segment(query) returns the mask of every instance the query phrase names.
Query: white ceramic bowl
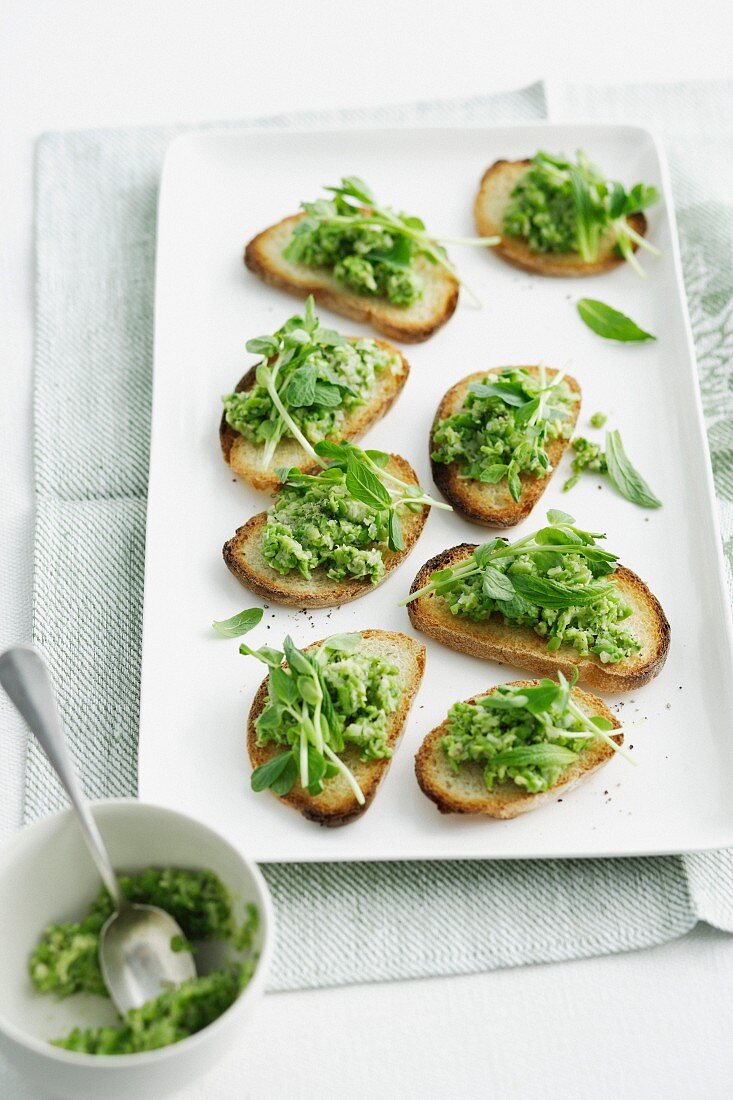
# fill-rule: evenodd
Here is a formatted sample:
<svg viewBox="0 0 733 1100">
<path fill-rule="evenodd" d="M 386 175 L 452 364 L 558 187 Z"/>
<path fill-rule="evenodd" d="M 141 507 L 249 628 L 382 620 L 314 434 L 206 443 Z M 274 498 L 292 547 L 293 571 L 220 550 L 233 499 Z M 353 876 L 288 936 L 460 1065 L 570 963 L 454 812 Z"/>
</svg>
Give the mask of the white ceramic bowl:
<svg viewBox="0 0 733 1100">
<path fill-rule="evenodd" d="M 247 902 L 254 902 L 260 914 L 259 930 L 253 942 L 260 958 L 253 978 L 232 1006 L 212 1024 L 185 1040 L 159 1050 L 132 1055 L 96 1056 L 60 1050 L 47 1042 L 76 1027 L 116 1022 L 112 1007 L 102 998 L 77 996 L 60 1001 L 36 991 L 28 978 L 28 958 L 46 923 L 79 918 L 100 890 L 99 880 L 72 812 L 67 809 L 25 828 L 0 849 L 0 1048 L 28 1080 L 49 1095 L 77 1100 L 124 1100 L 166 1095 L 193 1081 L 242 1039 L 246 1022 L 263 990 L 274 943 L 274 917 L 268 889 L 257 867 L 243 858 L 226 840 L 196 820 L 167 809 L 126 799 L 93 803 L 93 812 L 116 868 L 133 872 L 148 866 L 176 866 L 214 871 L 233 894 L 236 920 L 243 921 Z M 197 961 L 205 970 L 217 965 L 228 949 L 223 945 L 209 945 Z"/>
</svg>

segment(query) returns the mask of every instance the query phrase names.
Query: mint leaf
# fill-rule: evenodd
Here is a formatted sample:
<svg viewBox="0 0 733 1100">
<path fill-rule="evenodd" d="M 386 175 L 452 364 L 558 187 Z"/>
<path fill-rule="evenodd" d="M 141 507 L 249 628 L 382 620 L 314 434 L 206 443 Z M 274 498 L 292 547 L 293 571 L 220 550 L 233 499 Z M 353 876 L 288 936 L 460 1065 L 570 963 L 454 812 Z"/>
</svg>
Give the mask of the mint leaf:
<svg viewBox="0 0 733 1100">
<path fill-rule="evenodd" d="M 638 342 L 657 339 L 654 335 L 642 329 L 629 317 L 598 300 L 584 298 L 578 301 L 577 306 L 580 317 L 589 328 L 599 336 L 619 342 Z"/>
</svg>

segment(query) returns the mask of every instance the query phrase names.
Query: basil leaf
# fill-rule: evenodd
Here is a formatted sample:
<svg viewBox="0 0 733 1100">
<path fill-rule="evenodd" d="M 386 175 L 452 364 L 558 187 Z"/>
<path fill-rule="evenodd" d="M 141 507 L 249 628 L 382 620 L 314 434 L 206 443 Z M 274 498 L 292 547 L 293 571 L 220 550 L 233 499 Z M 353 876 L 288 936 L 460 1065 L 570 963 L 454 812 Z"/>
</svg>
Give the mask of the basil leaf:
<svg viewBox="0 0 733 1100">
<path fill-rule="evenodd" d="M 287 751 L 274 757 L 254 770 L 251 777 L 251 786 L 253 791 L 258 792 L 278 785 L 277 794 L 288 794 L 297 776 L 297 768 L 291 751 Z"/>
<path fill-rule="evenodd" d="M 500 601 L 505 601 L 513 599 L 515 595 L 515 590 L 511 579 L 495 567 L 489 565 L 484 567 L 482 575 L 482 587 L 484 595 L 488 598 Z"/>
<path fill-rule="evenodd" d="M 536 397 L 521 406 L 514 415 L 518 423 L 526 423 L 540 406 L 540 397 Z"/>
<path fill-rule="evenodd" d="M 244 635 L 258 625 L 262 618 L 264 613 L 262 608 L 249 608 L 225 620 L 212 622 L 213 629 L 221 636 L 228 638 L 236 638 Z"/>
<path fill-rule="evenodd" d="M 576 587 L 529 574 L 516 573 L 512 575 L 512 581 L 518 593 L 537 606 L 550 609 L 562 609 L 570 607 L 580 607 L 590 605 L 613 589 L 613 584 L 587 585 Z"/>
<path fill-rule="evenodd" d="M 295 369 L 289 379 L 286 392 L 288 404 L 292 407 L 305 407 L 314 404 L 316 389 L 316 369 L 311 363 Z"/>
<path fill-rule="evenodd" d="M 391 505 L 391 497 L 387 490 L 372 471 L 350 453 L 347 460 L 346 477 L 346 488 L 350 495 L 355 499 L 377 510 L 383 509 Z"/>
<path fill-rule="evenodd" d="M 547 519 L 550 524 L 555 525 L 573 525 L 575 522 L 574 518 L 567 513 L 559 510 L 551 509 L 547 513 Z"/>
<path fill-rule="evenodd" d="M 524 406 L 530 400 L 520 383 L 481 383 L 475 382 L 468 385 L 468 392 L 479 398 L 498 397 L 506 404 L 515 407 Z"/>
<path fill-rule="evenodd" d="M 618 431 L 607 432 L 605 453 L 609 479 L 620 494 L 637 505 L 647 508 L 655 508 L 660 507 L 662 503 L 653 493 L 646 482 L 634 467 L 626 454 Z"/>
<path fill-rule="evenodd" d="M 518 767 L 536 766 L 541 768 L 546 767 L 565 767 L 574 761 L 577 757 L 576 753 L 562 746 L 549 743 L 535 745 L 519 746 L 497 754 L 491 761 L 491 766 Z"/>
<path fill-rule="evenodd" d="M 581 318 L 588 327 L 599 336 L 620 342 L 637 342 L 656 339 L 656 337 L 637 326 L 635 322 L 625 315 L 600 301 L 591 299 L 580 299 L 576 305 Z"/>
<path fill-rule="evenodd" d="M 389 530 L 388 541 L 389 549 L 395 552 L 399 552 L 403 550 L 405 545 L 399 517 L 396 510 L 392 509 L 389 515 Z"/>
</svg>

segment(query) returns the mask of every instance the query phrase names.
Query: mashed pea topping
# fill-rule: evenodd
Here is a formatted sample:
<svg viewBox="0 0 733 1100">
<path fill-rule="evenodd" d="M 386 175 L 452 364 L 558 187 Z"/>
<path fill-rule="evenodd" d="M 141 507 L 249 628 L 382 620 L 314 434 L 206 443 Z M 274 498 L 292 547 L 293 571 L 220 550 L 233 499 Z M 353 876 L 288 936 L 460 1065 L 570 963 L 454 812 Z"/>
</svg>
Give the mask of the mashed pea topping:
<svg viewBox="0 0 733 1100">
<path fill-rule="evenodd" d="M 621 255 L 640 272 L 640 267 L 634 256 L 634 246 L 659 254 L 627 220 L 659 200 L 656 188 L 637 183 L 628 193 L 620 182 L 608 180 L 601 170 L 591 162 L 583 151 L 579 150 L 575 161 L 539 151 L 533 158 L 530 166 L 517 181 L 504 215 L 503 230 L 507 235 L 524 239 L 532 251 L 539 253 L 577 253 L 586 262 L 593 262 L 598 258 L 602 234 L 610 232 Z"/>
<path fill-rule="evenodd" d="M 531 793 L 546 791 L 556 785 L 564 772 L 577 758 L 579 753 L 596 739 L 601 738 L 617 749 L 617 745 L 606 732 L 614 727 L 606 717 L 587 715 L 573 699 L 571 685 L 560 672 L 557 682 L 547 678 L 532 686 L 503 685 L 472 702 L 458 702 L 451 707 L 447 718 L 448 732 L 439 742 L 455 773 L 465 764 L 481 764 L 486 788 L 491 791 L 497 783 L 512 783 Z"/>
<path fill-rule="evenodd" d="M 558 372 L 549 380 L 546 368 L 541 365 L 535 375 L 524 368 L 506 368 L 470 384 L 463 406 L 459 412 L 438 422 L 433 435 L 433 460 L 441 464 L 460 463 L 462 477 L 493 485 L 507 478 L 511 497 L 517 502 L 522 496 L 521 474 L 526 473 L 545 478 L 553 470 L 545 447 L 549 441 L 569 437 L 572 429 L 572 409 L 577 398 Z"/>
<path fill-rule="evenodd" d="M 360 179 L 354 176 L 342 178 L 340 185 L 326 188 L 332 197 L 301 203 L 306 216 L 297 223 L 283 255 L 289 261 L 330 270 L 334 279 L 348 290 L 360 295 L 382 298 L 399 307 L 409 307 L 424 297 L 425 279 L 418 261 L 440 266 L 461 282 L 443 247 L 445 243 L 483 246 L 496 244 L 499 238 L 454 238 L 449 242 L 430 235 L 421 219 L 379 204 L 369 187 Z"/>
<path fill-rule="evenodd" d="M 507 624 L 529 627 L 547 642 L 548 652 L 557 652 L 562 645 L 572 647 L 579 656 L 596 655 L 602 664 L 617 663 L 639 652 L 642 645 L 623 623 L 633 612 L 621 597 L 612 576 L 617 567 L 617 557 L 598 546 L 595 540 L 606 536 L 581 530 L 570 516 L 558 511 L 548 512 L 548 526 L 511 544 L 499 537 L 476 548 L 467 559 L 433 574 L 428 585 L 410 595 L 406 603 L 431 592 L 444 601 L 451 613 L 479 623 L 497 614 Z"/>
<path fill-rule="evenodd" d="M 415 269 L 415 261 L 421 253 L 419 237 L 426 230 L 420 219 L 377 206 L 373 195 L 365 183 L 355 177 L 343 178 L 340 187 L 328 188 L 333 197 L 300 204 L 307 216 L 296 225 L 292 238 L 284 252 L 284 257 L 292 262 L 330 269 L 335 280 L 357 294 L 384 298 L 398 306 L 409 306 L 421 298 L 424 290 L 424 279 Z"/>
<path fill-rule="evenodd" d="M 308 580 L 316 567 L 323 566 L 330 578 L 341 581 L 349 577 L 369 579 L 376 584 L 385 573 L 385 550 L 399 551 L 405 547 L 400 522 L 406 511 L 418 510 L 425 505 L 441 506 L 423 493 L 418 484 L 405 482 L 384 468 L 389 464 L 389 455 L 376 451 L 363 451 L 351 444 L 326 442 L 315 446 L 314 459 L 327 464 L 317 475 L 306 475 L 296 469 L 282 472 L 283 485 L 268 515 L 262 538 L 262 555 L 270 567 L 283 574 L 296 571 Z"/>
<path fill-rule="evenodd" d="M 229 1006 L 251 978 L 256 960 L 252 958 L 192 979 L 127 1014 L 121 1026 L 73 1030 L 69 1036 L 55 1040 L 53 1045 L 88 1053 L 109 1054 L 130 1053 L 162 1047 L 196 1032 L 217 1017 Z M 132 875 L 122 875 L 119 879 L 122 891 L 130 901 L 156 905 L 173 915 L 192 946 L 215 939 L 230 941 L 237 950 L 247 951 L 257 924 L 257 911 L 250 905 L 245 925 L 237 928 L 228 892 L 216 875 L 209 871 L 192 871 L 176 868 L 149 868 Z M 29 977 L 39 992 L 65 997 L 78 993 L 108 996 L 99 965 L 99 940 L 102 927 L 115 908 L 109 895 L 103 888 L 87 913 L 79 922 L 65 922 L 47 926 L 29 961 Z"/>
<path fill-rule="evenodd" d="M 304 314 L 291 317 L 273 334 L 248 341 L 246 350 L 266 357 L 257 367 L 255 384 L 250 389 L 223 396 L 225 421 L 246 439 L 262 446 L 262 469 L 268 468 L 281 438 L 295 438 L 308 450 L 308 445 L 339 433 L 346 415 L 369 401 L 377 381 L 384 373 L 400 369 L 399 356 L 373 340 L 348 340 L 338 332 L 320 327 L 312 297 L 307 300 Z"/>
<path fill-rule="evenodd" d="M 388 743 L 389 717 L 396 709 L 401 697 L 399 668 L 379 655 L 363 649 L 361 634 L 342 634 L 329 637 L 316 647 L 301 651 L 288 636 L 284 639 L 282 652 L 265 647 L 255 651 L 243 643 L 239 652 L 256 658 L 270 667 L 267 701 L 255 724 L 259 745 L 272 744 L 284 749 L 255 769 L 252 775 L 252 787 L 256 792 L 269 788 L 279 795 L 287 795 L 297 782 L 312 795 L 320 795 L 326 782 L 340 773 L 350 785 L 358 802 L 364 804 L 364 796 L 354 776 L 339 755 L 349 746 L 356 746 L 361 760 L 373 760 L 391 757 L 392 751 Z"/>
</svg>

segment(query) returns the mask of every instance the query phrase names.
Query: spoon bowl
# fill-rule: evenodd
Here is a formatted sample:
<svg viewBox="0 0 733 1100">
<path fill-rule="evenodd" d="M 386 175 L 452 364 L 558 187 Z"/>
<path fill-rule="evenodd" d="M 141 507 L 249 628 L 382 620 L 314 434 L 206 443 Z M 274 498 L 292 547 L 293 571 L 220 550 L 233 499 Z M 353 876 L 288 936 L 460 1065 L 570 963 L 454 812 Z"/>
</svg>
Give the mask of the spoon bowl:
<svg viewBox="0 0 733 1100">
<path fill-rule="evenodd" d="M 67 792 L 78 819 L 88 849 L 116 909 L 104 926 L 100 939 L 99 958 L 103 979 L 114 1005 L 122 1016 L 197 974 L 182 930 L 175 919 L 157 906 L 130 903 L 123 893 L 72 762 L 60 721 L 48 671 L 39 653 L 30 646 L 14 646 L 0 655 L 0 683 L 33 732 Z"/>
<path fill-rule="evenodd" d="M 177 987 L 183 982 L 196 976 L 195 964 L 179 925 L 170 914 L 158 907 L 139 903 L 126 903 L 108 918 L 101 931 L 99 953 L 100 965 L 105 984 L 120 1015 L 153 999 L 166 990 Z"/>
</svg>

